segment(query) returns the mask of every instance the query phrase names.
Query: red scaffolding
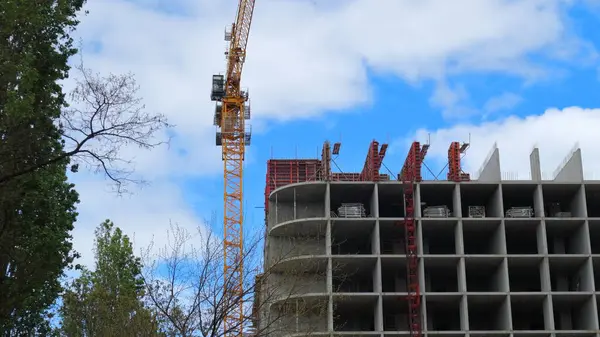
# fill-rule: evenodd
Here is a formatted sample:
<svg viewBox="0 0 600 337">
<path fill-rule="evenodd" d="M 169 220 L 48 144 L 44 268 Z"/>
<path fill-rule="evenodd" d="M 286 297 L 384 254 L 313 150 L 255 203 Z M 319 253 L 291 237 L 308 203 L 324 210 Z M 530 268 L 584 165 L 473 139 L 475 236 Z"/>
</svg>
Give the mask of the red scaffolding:
<svg viewBox="0 0 600 337">
<path fill-rule="evenodd" d="M 362 181 L 373 181 L 375 182 L 380 181 L 380 169 L 387 150 L 388 144 L 382 144 L 381 148 L 379 148 L 379 143 L 374 139 L 370 144 L 364 166 L 359 178 Z"/>
<path fill-rule="evenodd" d="M 461 157 L 468 147 L 470 145 L 466 143 L 461 144 L 458 142 L 452 142 L 448 150 L 448 169 L 447 178 L 448 180 L 457 182 L 470 180 L 470 174 L 463 172 L 461 165 Z"/>
<path fill-rule="evenodd" d="M 399 177 L 403 185 L 405 212 L 404 223 L 406 256 L 407 256 L 407 295 L 409 314 L 409 329 L 412 337 L 422 337 L 421 308 L 421 297 L 419 284 L 418 267 L 418 248 L 416 234 L 417 230 L 414 211 L 414 183 L 422 181 L 421 172 L 421 168 L 424 157 L 427 153 L 428 145 L 421 147 L 419 142 L 413 142 L 410 149 Z"/>
</svg>

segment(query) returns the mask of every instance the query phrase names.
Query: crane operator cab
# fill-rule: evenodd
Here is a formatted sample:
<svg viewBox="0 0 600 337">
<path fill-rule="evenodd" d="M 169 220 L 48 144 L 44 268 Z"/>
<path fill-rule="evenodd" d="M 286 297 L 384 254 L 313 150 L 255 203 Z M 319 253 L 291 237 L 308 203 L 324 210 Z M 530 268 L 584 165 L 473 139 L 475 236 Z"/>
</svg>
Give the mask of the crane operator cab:
<svg viewBox="0 0 600 337">
<path fill-rule="evenodd" d="M 212 77 L 212 81 L 211 100 L 214 101 L 221 101 L 222 99 L 225 95 L 225 79 L 224 75 L 213 75 Z"/>
<path fill-rule="evenodd" d="M 239 141 L 243 142 L 246 145 L 250 145 L 251 141 L 251 129 L 250 125 L 244 125 L 244 123 L 238 123 L 235 116 L 231 116 L 224 119 L 223 116 L 223 100 L 225 96 L 225 75 L 213 75 L 212 79 L 211 100 L 216 102 L 213 123 L 213 124 L 221 130 L 216 132 L 216 137 L 215 142 L 217 146 L 222 146 L 224 137 L 230 140 Z M 249 120 L 251 116 L 249 103 L 247 103 L 233 113 L 243 114 L 244 119 Z M 246 101 L 248 101 L 248 91 L 241 91 L 240 96 Z M 230 116 L 232 111 L 229 111 Z"/>
</svg>

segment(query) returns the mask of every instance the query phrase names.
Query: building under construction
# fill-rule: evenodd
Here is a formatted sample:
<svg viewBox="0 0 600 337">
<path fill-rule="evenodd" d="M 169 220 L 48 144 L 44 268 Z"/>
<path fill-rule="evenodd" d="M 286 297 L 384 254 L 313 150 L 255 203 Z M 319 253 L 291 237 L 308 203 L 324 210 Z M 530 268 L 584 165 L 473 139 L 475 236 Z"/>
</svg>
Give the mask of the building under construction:
<svg viewBox="0 0 600 337">
<path fill-rule="evenodd" d="M 596 336 L 600 336 L 597 286 L 600 290 L 600 181 L 584 181 L 580 149 L 574 150 L 552 180 L 542 180 L 538 150 L 534 149 L 530 156 L 531 176 L 530 180 L 502 180 L 499 149 L 494 148 L 475 180 L 461 170 L 460 160 L 467 144 L 451 143 L 448 152 L 448 173 L 442 179 L 427 181 L 421 177 L 428 146 L 414 142 L 403 166 L 395 175 L 380 173 L 387 146 L 374 141 L 370 145 L 363 170 L 359 173 L 332 173 L 331 158 L 339 153 L 340 145 L 325 143 L 321 158 L 312 160 L 270 160 L 267 165 L 265 200 L 266 217 L 265 270 L 255 295 L 254 314 L 257 329 L 269 329 L 273 335 L 447 336 Z"/>
</svg>

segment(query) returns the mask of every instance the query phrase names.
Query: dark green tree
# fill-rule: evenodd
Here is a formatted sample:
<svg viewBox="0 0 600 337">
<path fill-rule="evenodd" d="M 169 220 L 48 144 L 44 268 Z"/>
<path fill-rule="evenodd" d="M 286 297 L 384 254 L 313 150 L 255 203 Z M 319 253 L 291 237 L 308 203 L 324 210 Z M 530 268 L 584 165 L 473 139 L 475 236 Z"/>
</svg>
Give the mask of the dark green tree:
<svg viewBox="0 0 600 337">
<path fill-rule="evenodd" d="M 70 69 L 67 60 L 77 52 L 68 33 L 78 25 L 76 14 L 87 0 L 50 0 L 46 1 L 6 0 L 0 3 L 0 88 L 0 140 L 3 144 L 0 148 L 0 185 L 51 165 L 71 160 L 71 171 L 76 172 L 80 163 L 95 171 L 101 172 L 115 184 L 119 193 L 128 182 L 144 182 L 139 178 L 132 177 L 131 160 L 123 157 L 121 150 L 129 145 L 148 150 L 168 142 L 163 131 L 171 126 L 164 115 L 147 112 L 138 94 L 139 88 L 132 73 L 99 75 L 84 67 L 83 60 L 75 67 L 74 88 L 67 98 L 57 80 L 66 79 Z M 35 146 L 30 146 L 29 141 L 36 142 Z"/>
<path fill-rule="evenodd" d="M 75 16 L 86 0 L 42 1 L 8 0 L 0 2 L 0 66 L 0 133 L 1 137 L 0 158 L 0 182 L 5 182 L 50 164 L 60 163 L 64 164 L 60 130 L 54 123 L 60 118 L 62 109 L 66 106 L 65 96 L 57 81 L 67 78 L 69 70 L 68 59 L 77 52 L 69 35 L 78 23 Z"/>
<path fill-rule="evenodd" d="M 61 309 L 62 322 L 61 335 L 70 337 L 89 336 L 158 336 L 158 323 L 151 311 L 143 304 L 144 290 L 144 283 L 141 277 L 141 271 L 142 265 L 139 258 L 134 256 L 131 242 L 127 236 L 111 222 L 107 220 L 97 228 L 95 247 L 96 268 L 93 272 L 84 268 L 81 276 L 73 282 L 63 297 L 63 305 Z"/>
<path fill-rule="evenodd" d="M 56 299 L 61 290 L 60 279 L 63 274 L 63 269 L 72 262 L 70 232 L 76 217 L 75 204 L 78 200 L 77 194 L 66 181 L 64 166 L 53 165 L 31 176 L 24 176 L 0 188 L 0 266 L 1 270 L 0 275 L 0 331 L 12 333 L 18 335 L 45 329 L 46 311 Z"/>
<path fill-rule="evenodd" d="M 47 310 L 56 299 L 61 289 L 59 281 L 65 267 L 72 263 L 70 235 L 76 216 L 74 205 L 78 202 L 78 195 L 67 181 L 65 173 L 67 159 L 62 157 L 61 131 L 54 123 L 61 117 L 61 110 L 65 105 L 65 97 L 57 81 L 66 78 L 69 68 L 66 60 L 75 53 L 69 33 L 77 25 L 76 14 L 82 6 L 85 0 L 44 1 L 5 0 L 0 2 L 0 176 L 13 178 L 0 181 L 0 333 L 7 335 L 45 334 Z M 30 170 L 34 166 L 39 169 Z"/>
<path fill-rule="evenodd" d="M 136 95 L 137 87 L 132 75 L 112 75 L 104 77 L 93 74 L 82 66 L 78 68 L 80 77 L 69 99 L 70 107 L 59 83 L 69 75 L 68 59 L 77 53 L 70 34 L 78 25 L 78 16 L 86 0 L 0 0 L 0 334 L 21 335 L 47 328 L 42 326 L 47 310 L 57 297 L 61 289 L 59 281 L 65 267 L 69 266 L 73 260 L 70 232 L 77 215 L 74 206 L 78 201 L 78 195 L 67 181 L 65 172 L 69 164 L 72 171 L 76 171 L 79 163 L 101 170 L 120 187 L 122 182 L 130 180 L 129 161 L 120 158 L 119 149 L 131 144 L 148 149 L 164 142 L 155 139 L 155 133 L 168 125 L 163 116 L 145 113 L 139 99 Z"/>
</svg>

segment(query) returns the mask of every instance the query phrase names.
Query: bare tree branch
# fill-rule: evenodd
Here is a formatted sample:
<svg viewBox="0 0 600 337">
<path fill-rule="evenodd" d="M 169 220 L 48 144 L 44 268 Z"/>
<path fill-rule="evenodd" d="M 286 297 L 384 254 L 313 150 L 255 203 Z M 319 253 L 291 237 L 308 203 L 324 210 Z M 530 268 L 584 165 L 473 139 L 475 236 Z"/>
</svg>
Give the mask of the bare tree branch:
<svg viewBox="0 0 600 337">
<path fill-rule="evenodd" d="M 127 183 L 143 183 L 144 181 L 133 177 L 133 162 L 123 156 L 123 150 L 130 145 L 147 150 L 168 143 L 168 138 L 160 139 L 162 132 L 171 126 L 163 114 L 153 114 L 146 111 L 141 99 L 138 95 L 139 88 L 132 73 L 116 75 L 101 76 L 84 67 L 82 62 L 74 68 L 79 72 L 75 87 L 69 95 L 71 106 L 64 108 L 58 122 L 63 141 L 64 151 L 45 161 L 37 162 L 13 172 L 0 174 L 0 184 L 15 178 L 69 158 L 72 162 L 71 171 L 77 171 L 80 163 L 97 172 L 102 172 L 114 183 L 118 192 L 122 192 Z"/>
<path fill-rule="evenodd" d="M 161 317 L 168 335 L 187 336 L 220 337 L 241 331 L 248 333 L 251 326 L 253 336 L 261 336 L 302 331 L 304 336 L 313 331 L 326 331 L 327 326 L 306 326 L 307 322 L 302 321 L 302 317 L 327 317 L 323 313 L 328 310 L 326 291 L 327 264 L 311 261 L 296 261 L 299 255 L 307 254 L 305 240 L 321 240 L 324 246 L 324 238 L 306 237 L 293 238 L 289 245 L 282 245 L 281 250 L 270 255 L 270 259 L 261 267 L 262 240 L 250 240 L 239 260 L 243 265 L 244 291 L 239 296 L 222 290 L 235 280 L 226 278 L 223 268 L 224 261 L 222 240 L 211 233 L 208 225 L 199 227 L 197 235 L 192 235 L 180 226 L 172 225 L 166 247 L 159 249 L 157 254 L 152 254 L 152 245 L 142 254 L 146 267 L 144 274 L 149 300 Z M 228 332 L 223 330 L 223 324 L 227 313 L 240 304 L 244 304 L 244 320 L 238 325 L 233 325 Z M 257 325 L 257 315 L 262 315 L 261 324 Z M 192 241 L 202 248 L 191 247 Z M 323 286 L 314 288 L 316 283 Z"/>
</svg>

